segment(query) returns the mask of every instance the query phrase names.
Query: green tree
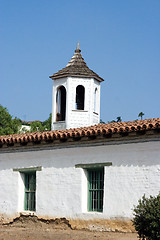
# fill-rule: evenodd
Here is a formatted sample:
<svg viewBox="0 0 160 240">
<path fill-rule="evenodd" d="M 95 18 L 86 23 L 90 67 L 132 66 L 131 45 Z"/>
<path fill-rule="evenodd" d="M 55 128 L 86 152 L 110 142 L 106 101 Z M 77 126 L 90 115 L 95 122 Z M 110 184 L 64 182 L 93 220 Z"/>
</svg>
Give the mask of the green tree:
<svg viewBox="0 0 160 240">
<path fill-rule="evenodd" d="M 21 124 L 21 120 L 15 117 L 16 118 L 12 118 L 12 117 L 9 113 L 7 109 L 8 108 L 6 108 L 1 105 L 0 106 L 0 135 L 7 135 L 17 133 L 19 128 Z"/>
<path fill-rule="evenodd" d="M 100 120 L 100 124 L 104 124 L 105 123 L 101 118 Z"/>
<path fill-rule="evenodd" d="M 140 116 L 142 121 L 144 115 L 146 115 L 142 112 L 140 112 L 138 116 L 139 118 Z"/>
<path fill-rule="evenodd" d="M 117 121 L 113 120 L 112 121 L 108 121 L 108 123 L 115 123 Z"/>
<path fill-rule="evenodd" d="M 116 118 L 116 122 L 115 120 L 109 121 L 107 122 L 110 123 L 121 122 L 122 120 L 121 116 L 120 116 Z"/>
<path fill-rule="evenodd" d="M 51 123 L 52 115 L 50 112 L 49 118 L 43 122 L 39 121 L 34 121 L 30 123 L 30 128 L 31 126 L 30 132 L 41 131 L 50 131 L 51 129 Z"/>
<path fill-rule="evenodd" d="M 44 131 L 44 126 L 43 128 L 42 122 L 38 121 L 33 121 L 32 123 L 31 121 L 30 128 L 31 126 L 30 132 L 43 131 Z"/>
<path fill-rule="evenodd" d="M 155 197 L 151 196 L 148 198 L 145 197 L 145 195 L 139 200 L 138 205 L 134 208 L 133 213 L 134 214 L 133 223 L 134 226 L 136 231 L 138 232 L 139 238 L 140 239 L 145 240 L 143 239 L 152 240 L 159 240 L 160 238 L 160 194 L 156 196 Z"/>
<path fill-rule="evenodd" d="M 49 118 L 42 123 L 42 124 L 44 128 L 44 130 L 46 130 L 50 131 L 51 129 L 51 123 L 52 117 L 52 113 L 50 113 L 49 116 Z"/>
<path fill-rule="evenodd" d="M 120 116 L 116 118 L 117 120 L 117 122 L 122 122 L 122 118 Z"/>
</svg>

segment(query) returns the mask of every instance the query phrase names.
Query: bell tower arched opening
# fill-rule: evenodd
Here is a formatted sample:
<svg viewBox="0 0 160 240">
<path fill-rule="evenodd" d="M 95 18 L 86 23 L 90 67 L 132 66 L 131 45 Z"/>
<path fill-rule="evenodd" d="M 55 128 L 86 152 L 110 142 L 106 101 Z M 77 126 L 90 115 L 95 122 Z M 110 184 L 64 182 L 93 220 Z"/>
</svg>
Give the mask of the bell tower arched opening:
<svg viewBox="0 0 160 240">
<path fill-rule="evenodd" d="M 57 90 L 56 99 L 56 119 L 57 123 L 59 121 L 65 121 L 66 111 L 66 90 L 64 86 L 60 86 Z"/>
<path fill-rule="evenodd" d="M 97 88 L 96 86 L 94 93 L 94 111 L 96 114 L 97 110 Z"/>
<path fill-rule="evenodd" d="M 84 110 L 84 104 L 85 98 L 84 100 L 85 94 L 85 89 L 82 85 L 78 85 L 76 88 L 76 110 Z"/>
</svg>

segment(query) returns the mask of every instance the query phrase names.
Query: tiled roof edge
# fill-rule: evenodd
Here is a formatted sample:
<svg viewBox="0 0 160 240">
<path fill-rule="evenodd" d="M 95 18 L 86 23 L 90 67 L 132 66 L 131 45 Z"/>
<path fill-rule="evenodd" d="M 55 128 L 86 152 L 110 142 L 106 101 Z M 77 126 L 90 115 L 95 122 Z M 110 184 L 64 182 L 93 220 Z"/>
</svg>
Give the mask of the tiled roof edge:
<svg viewBox="0 0 160 240">
<path fill-rule="evenodd" d="M 103 82 L 105 80 L 99 76 L 95 73 L 95 75 L 93 74 L 92 76 L 91 73 L 89 77 L 89 75 L 81 74 L 77 73 L 79 74 L 71 73 L 61 73 L 63 74 L 59 74 L 54 76 L 54 75 L 48 77 L 51 78 L 53 80 L 55 80 L 66 77 L 78 77 L 89 78 L 93 78 L 99 81 L 99 82 Z"/>
<path fill-rule="evenodd" d="M 146 131 L 151 130 L 160 130 L 160 118 L 157 118 L 153 119 L 138 120 L 134 121 L 122 122 L 117 123 L 117 122 L 112 123 L 98 124 L 93 126 L 77 128 L 61 130 L 50 131 L 38 132 L 26 133 L 16 134 L 10 135 L 0 136 L 0 146 L 2 147 L 3 145 L 12 146 L 16 143 L 21 143 L 24 147 L 26 143 L 32 142 L 39 142 L 43 141 L 48 142 L 60 139 L 62 140 L 66 140 L 70 138 L 75 139 L 75 138 L 88 137 L 95 137 L 100 135 L 104 136 L 105 135 L 111 136 L 118 133 L 121 135 L 125 135 L 130 133 L 133 132 L 142 132 L 146 133 Z M 60 143 L 63 144 L 63 141 Z"/>
</svg>

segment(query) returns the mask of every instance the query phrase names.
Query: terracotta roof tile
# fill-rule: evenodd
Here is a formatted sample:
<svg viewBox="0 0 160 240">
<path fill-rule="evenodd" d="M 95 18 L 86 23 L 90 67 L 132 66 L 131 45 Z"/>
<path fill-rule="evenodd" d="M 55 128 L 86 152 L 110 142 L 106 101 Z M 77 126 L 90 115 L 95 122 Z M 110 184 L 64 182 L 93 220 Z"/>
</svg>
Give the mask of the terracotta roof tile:
<svg viewBox="0 0 160 240">
<path fill-rule="evenodd" d="M 111 134 L 112 135 L 118 133 L 120 134 L 125 133 L 144 131 L 145 130 L 146 131 L 154 129 L 160 129 L 160 118 L 156 118 L 154 119 L 150 119 L 140 120 L 125 122 L 100 124 L 88 127 L 84 127 L 71 129 L 50 131 L 40 132 L 26 133 L 16 134 L 10 135 L 0 136 L 0 146 L 6 145 L 11 146 L 15 143 L 19 143 L 23 145 L 24 144 L 30 142 L 52 141 L 60 139 L 72 139 L 82 137 L 89 137 L 94 136 Z"/>
</svg>

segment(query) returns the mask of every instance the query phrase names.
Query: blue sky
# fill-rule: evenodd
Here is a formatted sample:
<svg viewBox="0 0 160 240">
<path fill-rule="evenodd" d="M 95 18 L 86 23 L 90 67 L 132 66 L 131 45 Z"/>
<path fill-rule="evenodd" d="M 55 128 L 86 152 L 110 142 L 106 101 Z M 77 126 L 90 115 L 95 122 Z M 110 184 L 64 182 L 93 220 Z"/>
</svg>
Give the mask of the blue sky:
<svg viewBox="0 0 160 240">
<path fill-rule="evenodd" d="M 82 55 L 86 62 L 88 67 L 105 79 L 101 86 L 101 119 L 106 122 L 115 119 L 120 115 L 124 121 L 137 119 L 138 113 L 142 111 L 145 115 L 144 118 L 153 118 L 160 117 L 160 8 L 160 0 L 67 0 L 30 0 L 26 1 L 18 0 L 0 0 L 0 77 L 1 81 L 0 90 L 0 104 L 8 109 L 11 114 L 23 120 L 44 120 L 48 118 L 51 111 L 52 91 L 52 81 L 49 76 L 66 66 L 74 52 L 79 39 Z"/>
</svg>

